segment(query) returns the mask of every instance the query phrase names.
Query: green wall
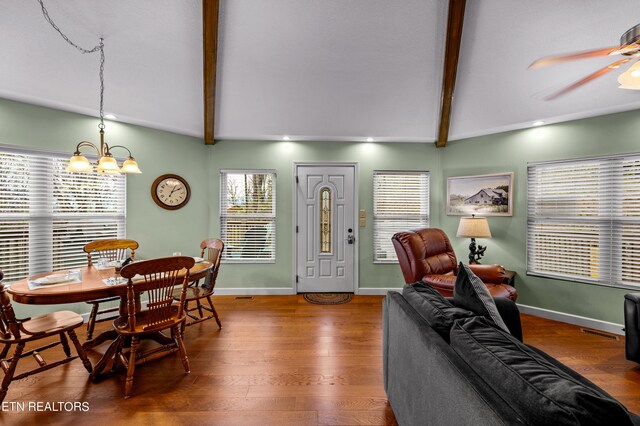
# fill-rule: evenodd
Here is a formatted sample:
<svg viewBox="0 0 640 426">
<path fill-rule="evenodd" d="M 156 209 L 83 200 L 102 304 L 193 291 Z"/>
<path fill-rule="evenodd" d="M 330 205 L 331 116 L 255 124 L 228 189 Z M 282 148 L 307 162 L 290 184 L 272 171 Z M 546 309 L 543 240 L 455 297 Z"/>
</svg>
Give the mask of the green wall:
<svg viewBox="0 0 640 426">
<path fill-rule="evenodd" d="M 367 210 L 366 228 L 359 228 L 359 288 L 399 287 L 405 283 L 397 264 L 373 264 L 373 228 L 372 224 L 373 192 L 373 170 L 422 170 L 431 171 L 431 200 L 436 200 L 431 207 L 432 225 L 437 226 L 443 185 L 439 171 L 441 151 L 435 148 L 433 144 L 344 142 L 309 142 L 219 141 L 209 152 L 209 167 L 211 172 L 210 205 L 210 235 L 219 235 L 219 190 L 221 169 L 275 169 L 277 173 L 276 194 L 276 264 L 225 264 L 220 270 L 217 287 L 278 288 L 292 288 L 293 264 L 293 225 L 294 221 L 293 192 L 294 185 L 293 162 L 358 162 L 359 195 L 358 208 Z"/>
<path fill-rule="evenodd" d="M 427 170 L 431 172 L 431 225 L 443 228 L 451 238 L 459 259 L 466 259 L 468 241 L 455 237 L 459 216 L 446 216 L 444 199 L 447 176 L 515 171 L 514 217 L 489 217 L 493 238 L 480 242 L 489 246 L 483 263 L 500 263 L 517 272 L 517 285 L 520 303 L 612 322 L 621 323 L 623 296 L 629 290 L 604 288 L 592 285 L 526 276 L 526 166 L 530 162 L 640 151 L 637 136 L 640 132 L 639 111 L 629 112 L 451 142 L 443 149 L 436 149 L 432 144 L 315 142 L 218 141 L 213 147 L 204 146 L 200 139 L 114 122 L 107 122 L 106 134 L 108 143 L 125 145 L 132 150 L 143 171 L 142 175 L 127 177 L 127 236 L 140 242 L 139 258 L 147 258 L 171 255 L 175 251 L 197 256 L 197 243 L 207 236 L 219 236 L 219 169 L 277 169 L 277 185 L 276 264 L 250 265 L 224 264 L 216 284 L 221 288 L 274 288 L 291 289 L 293 270 L 293 162 L 357 162 L 359 170 L 359 208 L 367 211 L 367 227 L 359 229 L 359 288 L 401 287 L 403 280 L 398 266 L 373 264 L 372 219 L 372 175 L 374 170 Z M 97 141 L 97 118 L 0 99 L 0 143 L 58 152 L 70 153 L 81 139 Z M 149 194 L 152 181 L 163 173 L 175 173 L 187 178 L 192 189 L 192 196 L 187 206 L 177 211 L 166 211 L 156 206 Z M 81 313 L 87 310 L 85 304 L 72 307 Z"/>
<path fill-rule="evenodd" d="M 442 158 L 443 182 L 450 176 L 468 175 L 514 171 L 514 217 L 492 217 L 488 218 L 493 238 L 479 242 L 488 247 L 483 263 L 500 263 L 517 272 L 518 303 L 623 324 L 623 296 L 631 290 L 602 287 L 588 284 L 526 276 L 526 183 L 527 163 L 532 162 L 623 153 L 640 152 L 640 112 L 633 111 L 593 118 L 462 140 L 449 143 Z M 460 217 L 442 214 L 440 225 L 450 237 L 455 235 Z M 469 241 L 452 237 L 452 242 L 459 258 L 464 259 Z"/>
<path fill-rule="evenodd" d="M 123 145 L 129 148 L 140 165 L 143 174 L 127 176 L 127 237 L 137 240 L 141 245 L 135 256 L 141 258 L 169 256 L 176 251 L 196 256 L 199 252 L 199 243 L 207 234 L 209 220 L 207 195 L 208 187 L 207 149 L 201 139 L 116 122 L 106 121 L 105 140 L 111 145 Z M 0 99 L 0 145 L 16 145 L 32 149 L 71 154 L 75 150 L 76 144 L 82 140 L 98 143 L 98 118 Z M 191 199 L 185 207 L 176 211 L 168 211 L 160 208 L 151 199 L 150 188 L 154 179 L 164 173 L 175 173 L 187 179 L 192 189 Z M 81 304 L 70 307 L 77 312 L 88 312 L 88 305 Z M 114 156 L 127 155 L 125 150 L 114 150 Z M 30 315 L 43 309 L 28 309 Z"/>
</svg>

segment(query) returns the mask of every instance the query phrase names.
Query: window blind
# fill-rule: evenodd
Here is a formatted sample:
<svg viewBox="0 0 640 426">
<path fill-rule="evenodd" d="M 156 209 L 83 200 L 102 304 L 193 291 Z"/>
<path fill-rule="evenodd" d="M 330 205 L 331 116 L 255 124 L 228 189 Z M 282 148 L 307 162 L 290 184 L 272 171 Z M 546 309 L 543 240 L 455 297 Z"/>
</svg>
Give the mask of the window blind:
<svg viewBox="0 0 640 426">
<path fill-rule="evenodd" d="M 636 265 L 640 251 L 640 154 L 533 164 L 528 165 L 528 189 L 527 274 L 537 275 L 603 285 L 636 288 L 640 287 L 640 268 Z"/>
<path fill-rule="evenodd" d="M 429 226 L 429 172 L 411 172 L 375 171 L 373 176 L 374 184 L 374 216 L 373 220 L 374 236 L 374 263 L 397 263 L 397 257 L 390 238 L 397 232 Z"/>
<path fill-rule="evenodd" d="M 276 225 L 275 190 L 276 173 L 272 171 L 256 170 L 241 171 L 237 170 L 222 170 L 221 174 L 220 209 L 221 230 L 222 238 L 225 242 L 225 249 L 222 260 L 229 263 L 275 263 L 275 229 Z"/>
<path fill-rule="evenodd" d="M 26 151 L 0 147 L 0 266 L 5 274 L 5 281 L 10 282 L 38 273 L 75 267 L 86 264 L 86 256 L 81 248 L 89 241 L 107 238 L 123 238 L 125 234 L 126 212 L 126 183 L 124 175 L 73 174 L 65 171 L 67 161 L 54 154 Z"/>
</svg>

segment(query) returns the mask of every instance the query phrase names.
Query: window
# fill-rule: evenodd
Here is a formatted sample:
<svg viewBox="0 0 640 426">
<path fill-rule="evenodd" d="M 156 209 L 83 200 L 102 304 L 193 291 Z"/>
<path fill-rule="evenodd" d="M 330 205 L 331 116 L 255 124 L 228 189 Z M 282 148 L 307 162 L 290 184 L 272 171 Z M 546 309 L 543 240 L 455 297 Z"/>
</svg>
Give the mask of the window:
<svg viewBox="0 0 640 426">
<path fill-rule="evenodd" d="M 276 175 L 274 171 L 255 170 L 251 171 L 222 170 L 221 175 L 221 192 L 220 209 L 221 232 L 225 245 L 223 260 L 229 263 L 275 263 L 275 183 Z"/>
<path fill-rule="evenodd" d="M 373 220 L 374 232 L 374 263 L 397 263 L 397 257 L 390 238 L 397 232 L 429 226 L 429 172 L 405 172 L 375 171 L 374 176 L 374 216 Z"/>
<path fill-rule="evenodd" d="M 5 274 L 5 281 L 11 282 L 39 273 L 86 265 L 86 255 L 81 248 L 91 240 L 109 238 L 123 238 L 125 234 L 126 208 L 126 183 L 124 175 L 73 174 L 65 171 L 67 160 L 56 155 L 0 147 L 0 266 Z"/>
<path fill-rule="evenodd" d="M 528 221 L 527 244 L 527 270 L 528 274 L 617 287 L 640 288 L 640 271 L 637 260 L 640 254 L 640 154 L 532 164 L 528 166 Z"/>
</svg>

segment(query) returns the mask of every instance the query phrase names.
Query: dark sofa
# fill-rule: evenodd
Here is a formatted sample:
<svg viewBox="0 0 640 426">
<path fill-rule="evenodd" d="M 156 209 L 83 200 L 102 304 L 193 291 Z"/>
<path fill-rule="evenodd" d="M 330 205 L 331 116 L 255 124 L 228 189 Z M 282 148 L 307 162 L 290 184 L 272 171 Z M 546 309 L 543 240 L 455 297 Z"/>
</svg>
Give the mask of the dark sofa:
<svg viewBox="0 0 640 426">
<path fill-rule="evenodd" d="M 383 302 L 383 363 L 384 387 L 399 424 L 404 425 L 552 425 L 557 424 L 553 417 L 543 421 L 522 416 L 517 392 L 506 395 L 502 395 L 486 382 L 486 370 L 480 374 L 455 351 L 408 302 L 399 292 L 389 292 Z M 521 340 L 520 321 L 516 305 L 505 299 L 496 299 L 498 309 L 515 340 Z M 597 386 L 567 367 L 537 349 L 531 348 L 549 362 L 560 369 L 574 381 L 603 393 Z M 629 418 L 626 424 L 640 425 L 640 417 L 621 408 Z"/>
</svg>

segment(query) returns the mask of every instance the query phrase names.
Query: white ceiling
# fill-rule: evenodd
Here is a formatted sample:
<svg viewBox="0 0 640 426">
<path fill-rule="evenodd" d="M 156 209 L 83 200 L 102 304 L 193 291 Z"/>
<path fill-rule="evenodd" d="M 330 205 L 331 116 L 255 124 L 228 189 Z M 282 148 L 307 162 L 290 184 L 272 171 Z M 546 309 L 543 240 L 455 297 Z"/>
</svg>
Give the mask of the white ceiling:
<svg viewBox="0 0 640 426">
<path fill-rule="evenodd" d="M 434 141 L 438 124 L 447 0 L 221 0 L 216 129 L 216 139 L 280 139 L 284 134 L 300 140 L 361 140 L 366 137 L 392 141 Z M 616 89 L 618 70 L 553 102 L 543 98 L 614 60 L 610 58 L 598 58 L 536 70 L 526 68 L 537 57 L 618 44 L 620 34 L 640 21 L 635 0 L 538 0 L 534 2 L 506 0 L 472 0 L 467 3 L 459 68 L 452 114 L 450 140 L 524 127 L 539 119 L 554 122 L 640 108 L 640 92 Z M 118 120 L 202 137 L 202 85 L 201 0 L 73 0 L 61 1 L 44 0 L 52 18 L 71 39 L 84 47 L 93 47 L 101 36 L 105 38 L 105 112 L 118 115 Z M 96 115 L 98 100 L 98 54 L 82 55 L 64 42 L 45 21 L 35 0 L 0 0 L 0 97 Z"/>
</svg>

